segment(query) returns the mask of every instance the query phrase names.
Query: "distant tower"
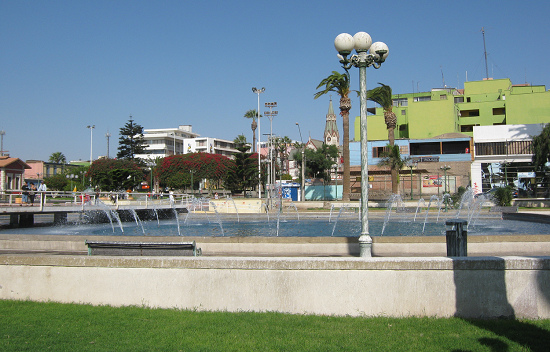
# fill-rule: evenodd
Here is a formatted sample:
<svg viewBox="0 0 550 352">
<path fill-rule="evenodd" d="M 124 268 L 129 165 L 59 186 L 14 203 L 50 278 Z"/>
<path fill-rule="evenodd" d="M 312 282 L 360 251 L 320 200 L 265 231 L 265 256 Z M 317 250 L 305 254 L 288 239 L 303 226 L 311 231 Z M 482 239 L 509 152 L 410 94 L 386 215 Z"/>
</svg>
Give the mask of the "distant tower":
<svg viewBox="0 0 550 352">
<path fill-rule="evenodd" d="M 340 143 L 338 129 L 337 125 L 336 118 L 333 107 L 332 98 L 330 98 L 329 107 L 328 112 L 326 116 L 326 124 L 324 134 L 324 143 L 327 145 L 334 145 L 338 147 Z"/>
<path fill-rule="evenodd" d="M 107 132 L 105 135 L 105 136 L 107 140 L 107 159 L 109 159 L 110 158 L 109 153 L 109 144 L 110 138 L 112 135 L 111 133 Z"/>
</svg>

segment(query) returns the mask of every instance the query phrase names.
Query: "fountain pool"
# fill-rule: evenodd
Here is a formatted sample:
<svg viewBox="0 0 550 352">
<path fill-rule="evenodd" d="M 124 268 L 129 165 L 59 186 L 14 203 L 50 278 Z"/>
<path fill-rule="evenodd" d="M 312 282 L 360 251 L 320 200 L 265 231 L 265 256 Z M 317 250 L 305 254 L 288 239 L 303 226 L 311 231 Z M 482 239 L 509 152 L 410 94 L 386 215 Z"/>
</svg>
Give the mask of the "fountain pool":
<svg viewBox="0 0 550 352">
<path fill-rule="evenodd" d="M 174 219 L 157 221 L 158 220 L 124 222 L 122 227 L 114 226 L 108 223 L 92 224 L 71 224 L 59 226 L 40 226 L 32 228 L 3 229 L 0 233 L 19 234 L 56 235 L 109 236 L 115 235 L 126 236 L 203 236 L 248 237 L 252 236 L 281 237 L 356 237 L 360 235 L 361 224 L 356 215 L 341 216 L 338 221 L 330 220 L 327 214 L 316 216 L 306 216 L 302 214 L 299 220 L 295 218 L 282 219 L 278 222 L 273 217 L 268 221 L 265 216 L 241 216 L 240 221 L 233 217 L 225 217 L 215 218 L 211 215 L 201 214 L 194 214 L 192 219 L 185 219 L 185 214 L 180 214 L 178 221 Z M 383 236 L 441 236 L 445 234 L 445 218 L 418 221 L 413 221 L 414 214 L 408 214 L 404 216 L 395 217 L 386 223 L 382 217 L 376 218 L 369 221 L 371 236 L 380 236 L 385 225 Z M 550 224 L 535 223 L 507 220 L 503 220 L 494 217 L 477 219 L 468 226 L 468 235 L 493 235 L 550 234 Z"/>
</svg>

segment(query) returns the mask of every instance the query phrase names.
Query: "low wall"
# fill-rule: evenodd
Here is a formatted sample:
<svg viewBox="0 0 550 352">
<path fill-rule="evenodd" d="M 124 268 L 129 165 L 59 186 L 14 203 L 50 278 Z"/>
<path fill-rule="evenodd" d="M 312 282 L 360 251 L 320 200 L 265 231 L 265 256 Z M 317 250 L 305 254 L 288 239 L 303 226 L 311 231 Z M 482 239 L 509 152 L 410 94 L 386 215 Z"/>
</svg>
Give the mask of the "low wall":
<svg viewBox="0 0 550 352">
<path fill-rule="evenodd" d="M 359 255 L 358 237 L 259 237 L 177 237 L 182 241 L 195 241 L 198 247 L 202 249 L 203 256 L 275 256 L 294 257 L 298 256 L 313 257 L 347 257 Z M 87 254 L 86 240 L 108 241 L 174 242 L 175 237 L 151 236 L 78 236 L 56 235 L 8 235 L 0 234 L 0 253 L 24 253 Z M 546 235 L 496 235 L 492 236 L 468 236 L 468 256 L 546 256 L 550 254 L 550 236 Z M 372 254 L 376 257 L 421 257 L 446 256 L 446 236 L 373 236 Z"/>
<path fill-rule="evenodd" d="M 87 303 L 97 305 L 127 305 L 220 311 L 272 311 L 301 314 L 316 314 L 366 316 L 438 316 L 485 317 L 550 318 L 550 257 L 533 258 L 521 257 L 447 258 L 326 258 L 207 257 L 189 258 L 161 257 L 117 257 L 0 255 L 0 299 L 26 299 L 40 301 Z"/>
<path fill-rule="evenodd" d="M 256 214 L 266 212 L 262 207 L 262 199 L 242 198 L 236 198 L 234 199 L 211 199 L 210 202 L 214 204 L 218 213 L 231 213 L 235 214 L 237 212 L 240 214 Z"/>
</svg>

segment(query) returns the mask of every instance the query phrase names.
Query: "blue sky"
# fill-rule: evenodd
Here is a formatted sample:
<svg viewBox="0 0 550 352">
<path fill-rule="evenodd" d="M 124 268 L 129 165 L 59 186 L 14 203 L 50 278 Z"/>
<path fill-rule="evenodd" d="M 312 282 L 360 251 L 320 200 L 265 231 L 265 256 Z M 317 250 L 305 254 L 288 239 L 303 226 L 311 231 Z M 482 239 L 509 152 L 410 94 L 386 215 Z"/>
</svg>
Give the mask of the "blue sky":
<svg viewBox="0 0 550 352">
<path fill-rule="evenodd" d="M 344 1 L 169 1 L 81 0 L 59 1 L 0 0 L 0 129 L 5 130 L 4 147 L 14 158 L 47 160 L 52 153 L 60 151 L 70 160 L 88 160 L 90 153 L 90 130 L 85 127 L 93 124 L 93 156 L 105 155 L 107 147 L 105 133 L 111 132 L 110 155 L 116 154 L 120 129 L 132 115 L 135 122 L 146 128 L 168 128 L 189 123 L 199 135 L 233 140 L 241 132 L 251 141 L 250 120 L 243 118 L 245 111 L 257 108 L 257 95 L 252 93 L 251 87 L 266 87 L 266 92 L 260 95 L 261 112 L 266 111 L 263 103 L 277 101 L 279 115 L 273 120 L 273 134 L 299 139 L 296 122 L 300 123 L 303 137 L 322 138 L 329 97 L 313 100 L 317 84 L 334 70 L 342 72 L 332 42 L 339 33 L 365 31 L 376 41 L 384 41 L 389 47 L 389 57 L 379 70 L 368 68 L 367 85 L 370 90 L 379 82 L 390 85 L 395 93 L 425 91 L 444 85 L 462 88 L 464 80 L 479 80 L 486 77 L 481 29 L 485 27 L 490 77 L 510 78 L 514 84 L 525 83 L 550 86 L 550 20 L 550 2 L 546 1 Z M 359 100 L 353 96 L 351 116 L 359 115 Z M 358 69 L 352 68 L 352 88 L 358 88 Z M 268 118 L 261 119 L 261 134 L 269 132 Z M 336 109 L 338 97 L 333 96 Z"/>
</svg>

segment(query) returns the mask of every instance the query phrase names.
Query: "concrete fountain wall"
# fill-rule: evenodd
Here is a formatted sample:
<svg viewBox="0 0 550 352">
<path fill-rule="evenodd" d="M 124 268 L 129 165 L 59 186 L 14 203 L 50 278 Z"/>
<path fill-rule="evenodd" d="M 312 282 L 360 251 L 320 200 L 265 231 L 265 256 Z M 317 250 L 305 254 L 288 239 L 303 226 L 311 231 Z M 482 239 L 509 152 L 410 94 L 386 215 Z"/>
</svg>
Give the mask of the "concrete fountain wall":
<svg viewBox="0 0 550 352">
<path fill-rule="evenodd" d="M 550 257 L 530 258 L 526 257 L 414 258 L 380 258 L 242 257 L 199 257 L 195 258 L 155 257 L 102 257 L 51 255 L 7 255 L 0 255 L 0 299 L 18 299 L 115 305 L 126 305 L 222 311 L 273 311 L 293 313 L 363 316 L 433 316 L 546 318 L 550 318 Z"/>
</svg>

